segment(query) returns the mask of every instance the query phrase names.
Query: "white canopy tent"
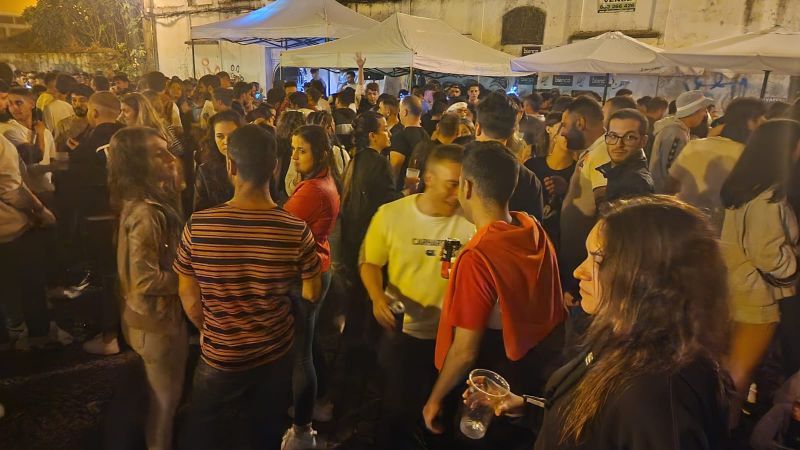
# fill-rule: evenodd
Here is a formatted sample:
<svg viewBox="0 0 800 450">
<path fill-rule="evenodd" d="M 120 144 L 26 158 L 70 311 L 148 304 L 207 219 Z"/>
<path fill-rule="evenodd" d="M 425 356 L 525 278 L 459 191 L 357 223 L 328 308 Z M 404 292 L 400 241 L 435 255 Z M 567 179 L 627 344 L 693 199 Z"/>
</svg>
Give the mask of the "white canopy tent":
<svg viewBox="0 0 800 450">
<path fill-rule="evenodd" d="M 762 98 L 765 95 L 769 73 L 773 72 L 791 75 L 800 75 L 800 33 L 778 28 L 748 33 L 709 41 L 697 45 L 664 52 L 663 55 L 678 64 L 685 64 L 711 70 L 727 70 L 739 73 L 765 73 L 761 94 Z"/>
<path fill-rule="evenodd" d="M 320 42 L 326 39 L 338 39 L 375 26 L 378 22 L 332 0 L 278 0 L 268 5 L 240 16 L 218 22 L 191 27 L 191 40 L 224 40 L 245 44 L 262 44 L 285 48 L 298 47 Z"/>
<path fill-rule="evenodd" d="M 607 77 L 604 90 L 604 99 L 607 95 L 608 80 L 611 73 L 653 75 L 679 75 L 693 72 L 690 68 L 680 67 L 671 60 L 663 56 L 664 50 L 644 43 L 617 31 L 611 31 L 592 38 L 575 42 L 523 57 L 516 58 L 511 61 L 511 68 L 518 72 L 579 73 L 604 73 Z"/>
<path fill-rule="evenodd" d="M 283 52 L 281 56 L 281 65 L 289 67 L 320 67 L 345 68 L 353 66 L 355 54 L 360 52 L 366 60 L 365 68 L 405 68 L 452 74 L 486 76 L 518 76 L 522 74 L 511 71 L 510 66 L 511 55 L 486 46 L 463 35 L 440 20 L 418 17 L 401 13 L 395 13 L 376 26 L 356 34 L 329 43 Z"/>
</svg>

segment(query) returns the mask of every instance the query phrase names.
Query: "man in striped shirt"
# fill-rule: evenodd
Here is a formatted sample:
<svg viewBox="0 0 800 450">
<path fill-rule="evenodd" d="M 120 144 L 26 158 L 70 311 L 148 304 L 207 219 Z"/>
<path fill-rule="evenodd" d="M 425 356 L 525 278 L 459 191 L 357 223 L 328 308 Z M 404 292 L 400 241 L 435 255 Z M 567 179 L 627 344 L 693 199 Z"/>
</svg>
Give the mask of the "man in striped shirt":
<svg viewBox="0 0 800 450">
<path fill-rule="evenodd" d="M 201 359 L 194 374 L 193 389 L 184 449 L 216 449 L 229 447 L 219 438 L 223 427 L 219 420 L 224 406 L 234 401 L 247 401 L 252 448 L 279 450 L 283 428 L 282 418 L 288 406 L 292 360 L 289 354 L 293 343 L 294 321 L 288 294 L 291 286 L 301 281 L 303 299 L 315 302 L 321 291 L 320 265 L 313 236 L 307 225 L 276 205 L 270 197 L 268 186 L 276 163 L 276 145 L 274 137 L 258 126 L 248 125 L 230 134 L 227 156 L 228 172 L 235 189 L 234 197 L 227 203 L 193 214 L 185 228 L 174 267 L 179 276 L 179 291 L 186 314 L 201 332 Z"/>
</svg>

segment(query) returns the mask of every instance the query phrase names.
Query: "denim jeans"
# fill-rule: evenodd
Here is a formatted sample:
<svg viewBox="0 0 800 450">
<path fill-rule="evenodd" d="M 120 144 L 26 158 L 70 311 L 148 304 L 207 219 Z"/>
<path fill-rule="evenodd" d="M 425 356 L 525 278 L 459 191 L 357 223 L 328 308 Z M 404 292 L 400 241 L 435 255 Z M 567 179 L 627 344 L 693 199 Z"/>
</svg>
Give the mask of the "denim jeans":
<svg viewBox="0 0 800 450">
<path fill-rule="evenodd" d="M 211 367 L 202 358 L 198 363 L 194 373 L 192 392 L 187 421 L 180 448 L 188 450 L 214 450 L 231 448 L 230 439 L 226 440 L 226 425 L 223 420 L 225 407 L 233 406 L 238 410 L 243 410 L 243 417 L 247 419 L 247 435 L 251 448 L 262 450 L 279 450 L 284 427 L 284 419 L 289 402 L 288 396 L 292 366 L 292 354 L 288 353 L 275 361 L 247 370 L 232 372 L 224 371 Z"/>
<path fill-rule="evenodd" d="M 322 286 L 320 298 L 316 303 L 311 303 L 305 300 L 299 295 L 292 295 L 295 313 L 295 355 L 292 379 L 294 406 L 295 411 L 294 424 L 300 426 L 307 425 L 312 422 L 313 408 L 320 386 L 324 386 L 324 380 L 327 373 L 327 366 L 319 344 L 316 329 L 316 322 L 321 308 L 330 286 L 333 273 L 332 269 L 322 274 Z"/>
<path fill-rule="evenodd" d="M 0 244 L 0 285 L 2 289 L 0 296 L 0 301 L 8 306 L 7 312 L 21 310 L 31 338 L 46 336 L 49 330 L 49 321 L 46 303 L 46 274 L 47 260 L 46 249 L 48 230 L 40 229 L 32 229 L 13 241 Z M 5 330 L 6 326 L 5 318 L 0 326 Z M 7 340 L 7 335 L 4 330 L 2 334 Z"/>
</svg>

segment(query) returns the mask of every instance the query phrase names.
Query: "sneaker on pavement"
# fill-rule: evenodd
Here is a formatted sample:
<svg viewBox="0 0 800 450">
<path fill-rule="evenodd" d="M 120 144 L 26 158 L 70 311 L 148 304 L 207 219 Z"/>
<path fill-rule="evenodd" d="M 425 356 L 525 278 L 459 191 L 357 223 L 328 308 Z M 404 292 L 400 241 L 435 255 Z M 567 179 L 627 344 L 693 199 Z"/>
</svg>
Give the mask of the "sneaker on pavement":
<svg viewBox="0 0 800 450">
<path fill-rule="evenodd" d="M 49 336 L 50 340 L 58 343 L 63 346 L 70 345 L 73 341 L 73 337 L 67 332 L 62 329 L 53 321 L 51 321 L 50 324 Z"/>
<path fill-rule="evenodd" d="M 299 450 L 316 449 L 316 431 L 311 426 L 298 428 L 299 427 L 292 426 L 287 431 L 283 437 L 281 446 L 281 450 Z"/>
<path fill-rule="evenodd" d="M 116 338 L 109 342 L 105 342 L 102 333 L 89 340 L 84 342 L 82 347 L 85 352 L 97 355 L 108 356 L 118 354 L 120 350 L 118 339 Z"/>
<path fill-rule="evenodd" d="M 23 322 L 16 325 L 8 325 L 7 328 L 9 336 L 12 341 L 16 340 L 23 336 L 27 336 L 28 332 L 27 325 Z"/>
</svg>

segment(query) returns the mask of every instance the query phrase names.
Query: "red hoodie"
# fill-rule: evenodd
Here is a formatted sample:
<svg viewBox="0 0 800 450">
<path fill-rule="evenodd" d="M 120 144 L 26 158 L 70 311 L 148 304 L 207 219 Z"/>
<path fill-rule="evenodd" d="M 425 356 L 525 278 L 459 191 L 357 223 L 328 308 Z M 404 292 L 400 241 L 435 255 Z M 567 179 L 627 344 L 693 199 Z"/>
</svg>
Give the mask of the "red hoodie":
<svg viewBox="0 0 800 450">
<path fill-rule="evenodd" d="M 485 330 L 496 301 L 500 302 L 502 329 L 506 356 L 513 361 L 519 360 L 554 330 L 566 317 L 566 311 L 563 301 L 556 257 L 553 245 L 539 222 L 524 213 L 512 212 L 512 216 L 520 226 L 498 221 L 478 230 L 459 256 L 453 269 L 444 301 L 436 342 L 436 367 L 441 369 L 453 340 L 455 327 L 473 330 Z"/>
</svg>

